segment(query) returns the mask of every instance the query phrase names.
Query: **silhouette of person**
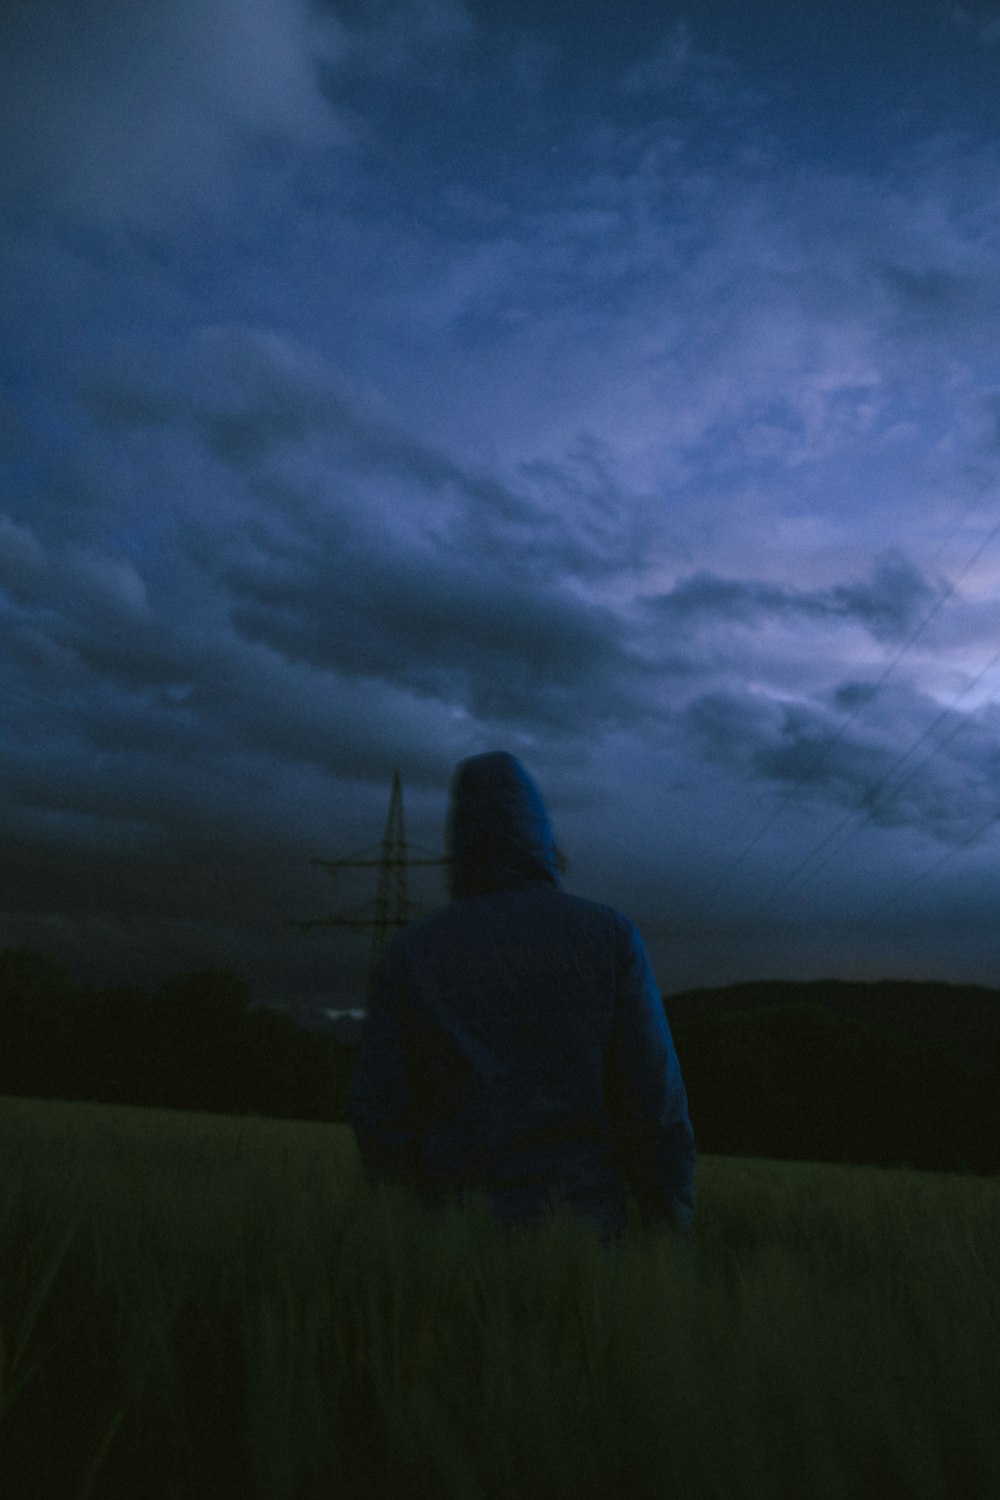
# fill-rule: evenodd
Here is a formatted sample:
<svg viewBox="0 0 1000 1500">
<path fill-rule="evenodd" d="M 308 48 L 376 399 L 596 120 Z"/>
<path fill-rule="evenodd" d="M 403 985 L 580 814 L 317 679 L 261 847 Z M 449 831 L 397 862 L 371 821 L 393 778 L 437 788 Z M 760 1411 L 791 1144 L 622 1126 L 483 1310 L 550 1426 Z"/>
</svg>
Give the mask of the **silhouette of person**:
<svg viewBox="0 0 1000 1500">
<path fill-rule="evenodd" d="M 495 1218 L 509 1227 L 535 1225 L 560 1196 L 574 1215 L 593 1225 L 606 1249 L 618 1244 L 628 1223 L 627 1194 L 631 1190 L 643 1229 L 670 1229 L 686 1241 L 693 1216 L 695 1144 L 678 1057 L 643 940 L 629 918 L 607 905 L 568 894 L 559 885 L 560 856 L 540 790 L 517 758 L 501 750 L 461 761 L 452 780 L 448 824 L 452 902 L 407 927 L 385 949 L 375 979 L 351 1088 L 350 1116 L 367 1181 L 409 1184 L 429 1209 L 463 1202 L 466 1191 L 487 1192 Z"/>
</svg>

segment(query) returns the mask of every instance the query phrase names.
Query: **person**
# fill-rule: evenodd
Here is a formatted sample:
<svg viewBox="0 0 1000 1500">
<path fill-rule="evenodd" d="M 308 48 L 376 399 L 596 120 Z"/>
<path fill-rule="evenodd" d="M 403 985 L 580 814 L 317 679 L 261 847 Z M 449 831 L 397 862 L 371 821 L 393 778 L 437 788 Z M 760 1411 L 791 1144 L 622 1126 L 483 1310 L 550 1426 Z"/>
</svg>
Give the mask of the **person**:
<svg viewBox="0 0 1000 1500">
<path fill-rule="evenodd" d="M 628 1223 L 628 1192 L 632 1194 L 643 1230 L 674 1232 L 690 1252 L 696 1153 L 686 1094 L 676 1051 L 644 943 L 632 921 L 610 906 L 566 893 L 560 886 L 561 857 L 539 788 L 516 756 L 499 750 L 460 762 L 452 780 L 448 821 L 452 901 L 406 928 L 385 948 L 375 976 L 350 1091 L 350 1116 L 366 1180 L 409 1185 L 430 1210 L 464 1202 L 467 1192 L 486 1193 L 495 1218 L 509 1228 L 535 1226 L 560 1197 L 573 1215 L 595 1227 L 605 1248 L 620 1244 Z"/>
</svg>

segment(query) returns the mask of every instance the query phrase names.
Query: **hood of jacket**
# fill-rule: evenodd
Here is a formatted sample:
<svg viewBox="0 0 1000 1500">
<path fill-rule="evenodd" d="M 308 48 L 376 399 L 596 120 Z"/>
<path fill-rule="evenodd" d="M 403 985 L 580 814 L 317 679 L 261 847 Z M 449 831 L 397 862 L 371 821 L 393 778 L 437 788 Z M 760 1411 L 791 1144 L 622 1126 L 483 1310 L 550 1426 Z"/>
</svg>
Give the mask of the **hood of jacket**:
<svg viewBox="0 0 1000 1500">
<path fill-rule="evenodd" d="M 457 897 L 514 889 L 542 881 L 558 887 L 559 862 L 551 823 L 539 788 L 519 760 L 512 754 L 501 751 L 478 755 L 460 762 L 452 779 L 448 820 L 448 850 L 451 860 L 451 894 Z"/>
</svg>

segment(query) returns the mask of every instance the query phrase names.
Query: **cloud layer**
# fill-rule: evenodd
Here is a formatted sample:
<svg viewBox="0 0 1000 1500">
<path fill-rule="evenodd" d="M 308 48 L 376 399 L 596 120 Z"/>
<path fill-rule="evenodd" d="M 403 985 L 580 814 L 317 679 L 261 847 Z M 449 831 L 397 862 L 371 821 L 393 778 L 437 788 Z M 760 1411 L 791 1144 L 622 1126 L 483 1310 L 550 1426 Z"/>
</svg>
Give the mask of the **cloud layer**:
<svg viewBox="0 0 1000 1500">
<path fill-rule="evenodd" d="M 712 963 L 719 978 L 793 971 L 822 920 L 831 957 L 862 971 L 903 950 L 895 937 L 845 958 L 833 915 L 865 889 L 875 901 L 947 849 L 986 857 L 1000 771 L 993 669 L 1000 579 L 993 542 L 1000 400 L 991 332 L 1000 313 L 1000 141 L 982 121 L 909 120 L 884 106 L 879 150 L 856 154 L 839 135 L 816 144 L 788 91 L 738 57 L 694 15 L 627 53 L 627 28 L 600 59 L 551 15 L 519 29 L 454 0 L 310 7 L 301 0 L 76 9 L 55 1 L 11 12 L 0 40 L 0 163 L 5 169 L 0 316 L 6 393 L 0 409 L 0 683 L 11 712 L 0 736 L 11 933 L 130 953 L 247 955 L 272 988 L 316 981 L 279 941 L 280 922 L 320 899 L 307 858 L 376 841 L 393 768 L 402 768 L 419 841 L 439 843 L 448 776 L 460 756 L 503 745 L 522 755 L 545 786 L 584 893 L 619 901 L 647 923 L 676 987 Z M 799 880 L 776 928 L 728 944 L 732 915 L 779 889 L 810 851 L 832 852 L 824 908 Z M 944 28 L 954 50 L 989 51 L 988 20 L 969 9 Z M 698 903 L 733 868 L 713 929 Z M 967 898 L 957 859 L 934 889 Z"/>
</svg>

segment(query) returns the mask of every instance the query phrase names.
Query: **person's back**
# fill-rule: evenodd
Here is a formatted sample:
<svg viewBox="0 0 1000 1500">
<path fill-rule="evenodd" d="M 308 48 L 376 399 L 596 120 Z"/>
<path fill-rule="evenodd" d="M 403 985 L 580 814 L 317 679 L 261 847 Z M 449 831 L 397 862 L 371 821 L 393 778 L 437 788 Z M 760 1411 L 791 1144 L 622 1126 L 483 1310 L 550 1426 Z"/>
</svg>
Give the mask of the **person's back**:
<svg viewBox="0 0 1000 1500">
<path fill-rule="evenodd" d="M 631 1189 L 643 1223 L 689 1230 L 693 1212 L 695 1145 L 677 1056 L 644 945 L 632 923 L 614 908 L 560 891 L 553 832 L 538 789 L 515 757 L 500 751 L 461 762 L 453 781 L 449 825 L 453 902 L 404 931 L 387 949 L 379 969 L 351 1090 L 351 1119 L 367 1176 L 412 1184 L 429 1206 L 462 1201 L 466 1191 L 487 1191 L 497 1217 L 508 1224 L 531 1224 L 548 1210 L 554 1189 L 610 1243 L 627 1224 L 626 1191 Z"/>
</svg>

